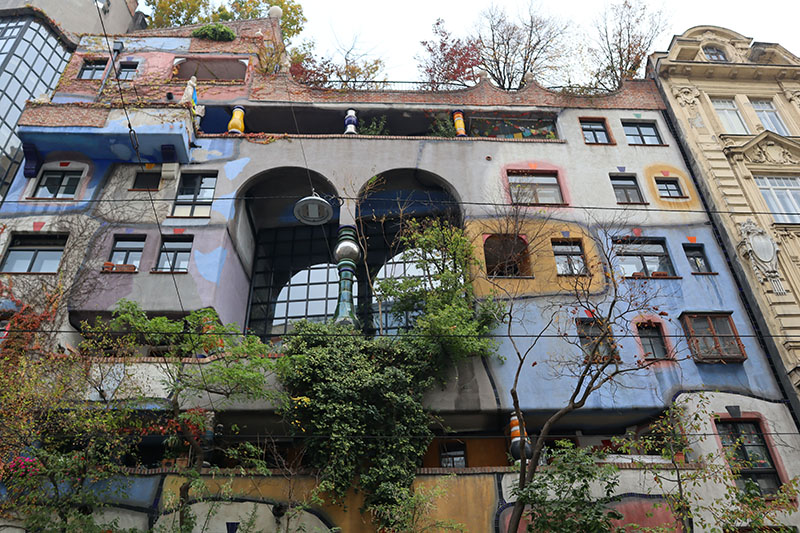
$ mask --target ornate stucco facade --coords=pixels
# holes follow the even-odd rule
[[[758,42],[727,29],[713,26],[697,26],[673,38],[667,52],[654,53],[650,58],[649,73],[656,79],[673,119],[698,183],[717,226],[729,259],[740,280],[767,347],[777,365],[781,359],[788,376],[786,387],[800,388],[800,219],[800,59],[778,44]]]

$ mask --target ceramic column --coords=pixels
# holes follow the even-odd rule
[[[336,261],[339,275],[339,293],[337,305],[333,318],[336,324],[350,324],[355,326],[359,325],[356,317],[353,290],[356,267],[361,255],[355,227],[345,225],[340,227],[337,243],[334,252],[334,257]]]

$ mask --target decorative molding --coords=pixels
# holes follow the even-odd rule
[[[779,271],[777,256],[780,248],[764,229],[757,225],[753,220],[748,218],[745,222],[738,224],[742,240],[737,244],[737,248],[743,256],[749,260],[754,273],[760,283],[770,282],[774,293],[778,295],[785,295],[786,291],[782,284]]]
[[[785,147],[772,140],[763,140],[744,153],[744,157],[748,162],[756,164],[778,164],[782,165],[789,164],[796,164],[800,163],[800,156],[794,154]]]
[[[673,95],[681,106],[684,107],[688,106],[691,108],[695,108],[698,103],[698,99],[700,95],[700,91],[694,86],[673,86],[672,91]]]
[[[800,109],[800,89],[795,89],[791,90],[785,89],[784,94],[789,101],[795,104]]]

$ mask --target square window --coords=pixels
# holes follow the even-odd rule
[[[211,207],[213,200],[217,177],[215,172],[214,174],[183,174],[178,189],[172,216],[185,217],[210,217]]]
[[[138,66],[138,62],[121,62],[117,70],[118,78],[120,80],[128,80],[133,79],[136,75],[137,70]]]
[[[165,238],[162,244],[158,260],[155,271],[172,272],[187,272],[191,253],[192,243],[192,237],[184,237],[180,238]]]
[[[606,125],[604,120],[599,120],[581,119],[580,122],[585,142],[588,144],[610,144],[610,138],[606,129]]]
[[[762,176],[756,176],[754,179],[769,209],[777,223],[800,223],[800,178],[796,177]]]
[[[645,359],[649,360],[658,359],[664,359],[668,358],[668,352],[661,325],[655,322],[643,322],[636,324],[636,329],[644,351]]]
[[[486,269],[488,277],[514,277],[531,276],[531,271],[527,248],[527,243],[520,235],[500,234],[488,236],[484,242],[484,253],[486,264]]]
[[[787,129],[774,106],[772,101],[768,99],[764,99],[760,100],[751,100],[751,103],[758,117],[765,129],[787,137],[789,134]]]
[[[553,241],[552,243],[556,264],[557,274],[562,275],[571,276],[588,275],[583,249],[580,241]]]
[[[693,355],[698,362],[736,362],[743,361],[746,357],[745,352],[737,333],[730,314],[714,313],[684,313],[681,318]]]
[[[738,134],[748,134],[749,131],[738,110],[735,100],[732,98],[712,98],[711,100],[714,108],[722,124],[725,133]]]
[[[9,273],[57,273],[67,239],[67,235],[40,234],[38,235],[20,235],[12,237],[11,243],[0,267],[0,272]]]
[[[661,198],[686,198],[680,186],[679,180],[674,178],[656,178],[656,184]]]
[[[466,457],[466,447],[464,442],[458,441],[449,441],[442,444],[440,448],[440,467],[445,468],[464,468],[467,466]]]
[[[590,361],[598,364],[605,363],[611,360],[619,361],[620,359],[616,349],[614,340],[610,330],[605,324],[595,319],[577,319],[577,328],[580,344],[584,354],[586,363]]]
[[[526,204],[563,205],[563,200],[558,180],[557,174],[535,174],[525,171],[517,171],[509,170],[508,175],[509,187],[512,203],[517,204]]]
[[[82,171],[66,171],[44,170],[34,193],[34,198],[74,198],[82,175]]]
[[[662,142],[657,129],[655,123],[651,122],[622,122],[623,127],[628,143],[634,145],[661,145]]]
[[[640,204],[645,203],[642,195],[639,189],[636,178],[632,176],[610,176],[610,180],[616,197],[617,203],[624,204]]]
[[[721,49],[717,47],[711,46],[707,46],[703,48],[704,54],[709,61],[718,62],[728,62],[725,52]]]
[[[719,420],[715,422],[722,446],[729,455],[740,467],[737,477],[736,484],[740,490],[744,490],[747,483],[755,483],[762,495],[768,495],[776,493],[782,484],[765,438],[757,421],[735,421]]]
[[[147,190],[156,191],[159,189],[161,178],[161,172],[137,172],[134,181],[132,189],[137,190]]]
[[[713,272],[704,251],[704,245],[700,244],[683,244],[684,251],[693,273],[708,273]]]
[[[104,60],[85,60],[78,75],[78,79],[87,80],[97,80],[102,79],[104,73],[107,65],[107,60],[103,59]]]
[[[622,239],[613,239],[614,251],[617,257],[624,276],[629,277],[651,277],[674,276],[675,272],[663,240],[640,238],[624,238]]]
[[[133,265],[137,271],[139,268],[141,257],[145,242],[145,236],[116,236],[108,261],[117,265]]]

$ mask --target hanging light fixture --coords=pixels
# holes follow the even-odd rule
[[[307,225],[321,225],[327,223],[333,216],[333,208],[330,203],[319,196],[316,192],[312,192],[312,194],[299,200],[294,207],[293,214],[299,221]]]

